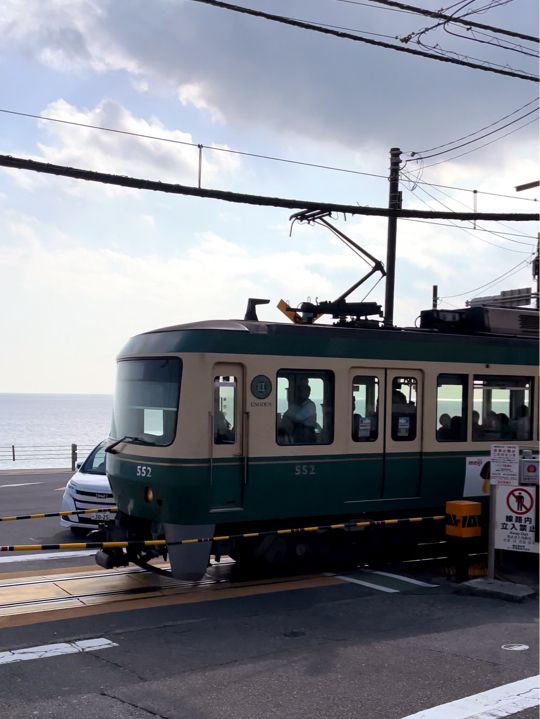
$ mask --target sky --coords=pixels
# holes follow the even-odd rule
[[[404,209],[538,213],[539,188],[516,193],[515,186],[538,179],[538,86],[535,82],[414,55],[286,25],[189,0],[4,0],[0,9],[0,154],[139,178],[197,186],[199,169],[203,188],[303,200],[387,207],[390,147],[402,149],[401,189]],[[275,307],[281,298],[296,306],[307,299],[333,300],[365,274],[369,268],[326,228],[290,222],[291,210],[234,204],[217,200],[114,187],[23,170],[0,168],[0,392],[108,393],[113,391],[116,356],[130,336],[160,327],[206,319],[243,317],[248,297],[269,298],[271,303],[259,309],[260,320],[287,321]],[[398,220],[394,322],[412,327],[421,310],[431,308],[432,286],[437,284],[441,307],[463,307],[469,298],[532,285],[530,261],[536,249],[538,226],[536,222],[425,222]],[[437,20],[366,0],[238,0],[238,5],[343,30],[369,39],[535,75],[539,67],[532,42]],[[538,36],[537,0],[465,0],[445,7],[446,13],[519,33]],[[374,256],[386,263],[387,219],[336,214],[330,222]],[[350,297],[384,303],[384,282],[374,277]],[[429,0],[415,0],[416,7],[434,9]]]

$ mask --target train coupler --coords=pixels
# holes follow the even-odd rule
[[[102,549],[97,552],[95,556],[95,560],[98,565],[106,569],[109,569],[128,566],[129,562],[127,554],[121,549]]]

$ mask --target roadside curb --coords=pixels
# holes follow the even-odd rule
[[[73,474],[73,470],[64,467],[62,468],[45,468],[37,469],[39,468],[19,469],[0,469],[0,476],[5,477],[5,476],[29,474],[38,474],[69,473]]]

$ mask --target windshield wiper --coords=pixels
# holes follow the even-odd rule
[[[126,435],[119,439],[113,442],[105,448],[105,453],[115,453],[111,451],[119,444],[123,442],[128,442],[135,444],[143,445],[148,446],[154,446],[154,443],[145,440],[141,438]]]

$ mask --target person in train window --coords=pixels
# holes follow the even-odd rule
[[[515,438],[519,440],[526,440],[530,438],[530,419],[527,405],[523,404],[517,408],[517,416],[509,422],[515,434]]]
[[[215,414],[214,421],[214,444],[229,444],[234,442],[234,432],[231,427],[222,410],[218,410]]]
[[[408,402],[404,393],[400,390],[394,389],[392,393],[392,438],[395,440],[410,440],[414,438],[416,434],[416,407],[414,402]]]
[[[439,418],[439,422],[440,426],[437,432],[437,440],[443,441],[451,439],[451,432],[450,428],[451,422],[451,416],[447,413],[443,413]]]
[[[515,434],[514,429],[511,427],[509,417],[503,413],[499,413],[497,416],[499,427],[499,433],[500,439],[515,439]]]
[[[315,429],[317,425],[316,407],[314,403],[310,398],[311,388],[307,380],[297,379],[294,385],[294,389],[289,391],[289,406],[282,419],[282,428],[289,438],[291,444],[312,444],[316,443],[316,436]]]
[[[473,410],[472,415],[472,440],[478,440],[483,438],[483,432],[482,427],[480,424],[480,416],[479,411]]]

